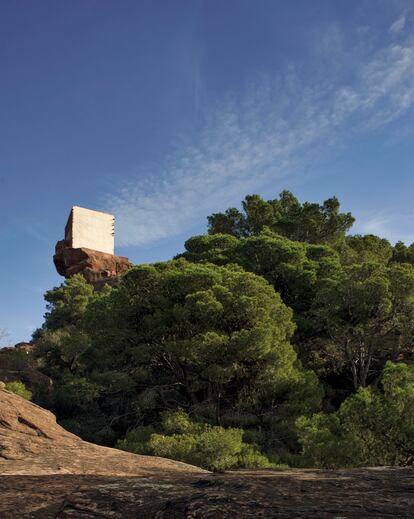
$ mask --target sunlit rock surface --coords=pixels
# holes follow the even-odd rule
[[[67,278],[75,274],[82,274],[89,283],[94,283],[109,279],[118,276],[134,265],[126,257],[114,255],[85,248],[72,248],[67,241],[62,240],[56,243],[55,253],[53,259],[57,272],[61,275]]]

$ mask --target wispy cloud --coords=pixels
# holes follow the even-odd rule
[[[400,212],[385,210],[375,212],[363,213],[357,214],[357,222],[354,231],[361,234],[374,234],[386,238],[393,244],[400,240],[408,244],[414,243],[414,213],[408,211],[404,212]]]
[[[414,103],[414,40],[409,38],[402,39],[398,35],[403,29],[403,21],[398,20],[392,25],[393,41],[360,57],[356,55],[350,70],[339,78],[333,69],[324,71],[324,75],[318,79],[309,74],[301,74],[292,65],[276,78],[262,76],[241,99],[222,102],[210,111],[195,138],[183,141],[158,169],[151,172],[153,180],[142,181],[140,176],[125,183],[115,195],[107,196],[104,207],[115,214],[117,222],[117,242],[121,245],[144,245],[189,230],[205,218],[206,214],[222,209],[250,192],[256,192],[261,188],[295,171],[295,167],[317,150],[322,150],[346,135],[373,130],[389,123],[411,108]],[[341,54],[337,48],[331,62]],[[341,38],[337,34],[335,40],[340,44]],[[356,47],[360,48],[363,42],[359,41]]]
[[[406,16],[407,15],[403,14],[390,25],[389,32],[394,35],[395,35],[399,33],[405,28],[406,22]]]

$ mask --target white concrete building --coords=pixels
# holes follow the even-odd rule
[[[67,240],[72,248],[86,248],[114,255],[114,216],[110,214],[80,207],[74,206],[71,211],[68,221],[65,228],[65,240]]]

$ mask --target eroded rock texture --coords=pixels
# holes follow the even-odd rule
[[[0,390],[0,474],[14,474],[37,475],[54,474],[135,475],[153,475],[170,471],[175,472],[200,474],[206,472],[201,469],[182,463],[155,457],[137,455],[89,443],[70,433],[57,424],[55,416],[50,412],[8,391]]]
[[[58,426],[52,414],[0,388],[0,517],[4,519],[27,518],[49,519],[54,518],[177,519],[269,518],[328,519],[412,518],[414,507],[414,469],[367,469],[330,471],[297,469],[234,471],[218,475],[214,475],[192,466],[160,458],[135,455],[87,443]]]
[[[57,242],[53,259],[57,272],[61,275],[67,278],[78,273],[82,274],[89,283],[98,283],[103,280],[107,280],[115,277],[121,274],[127,270],[133,265],[126,257],[109,254],[85,248],[71,248],[69,242],[65,240],[62,240]]]

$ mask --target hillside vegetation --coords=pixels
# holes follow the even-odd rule
[[[414,463],[414,382],[413,351],[414,313],[414,246],[394,245],[374,235],[347,235],[354,221],[353,215],[341,213],[336,197],[321,204],[301,203],[289,192],[283,192],[276,200],[266,201],[254,194],[243,201],[242,210],[231,208],[208,217],[208,234],[189,238],[184,252],[171,261],[134,267],[121,277],[117,286],[96,292],[78,275],[45,294],[48,307],[43,327],[34,333],[34,361],[42,372],[52,378],[54,388],[43,403],[55,412],[64,427],[88,440],[140,453],[164,456],[216,470],[232,467],[264,467],[286,464],[293,466],[340,467],[376,465],[410,465]]]

